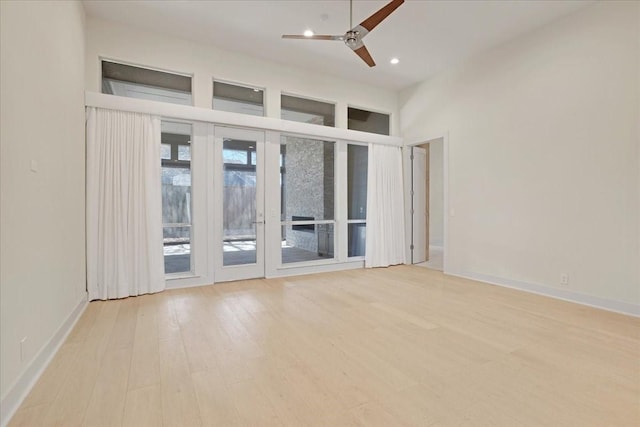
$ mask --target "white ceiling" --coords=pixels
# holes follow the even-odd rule
[[[408,0],[363,39],[378,66],[370,68],[340,41],[282,40],[281,34],[299,34],[310,28],[317,34],[344,34],[349,26],[349,2],[345,0],[295,0],[273,1],[266,0],[166,1],[86,1],[84,3],[87,14],[123,23],[146,30],[165,33],[297,67],[308,68],[334,75],[392,89],[400,89],[423,80],[437,72],[479,54],[485,50],[577,10],[592,2],[591,0],[500,0],[442,1]],[[386,4],[386,0],[355,0],[353,6],[354,26]],[[401,62],[397,65],[391,65],[388,60],[397,56]]]

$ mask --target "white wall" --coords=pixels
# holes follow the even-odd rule
[[[220,49],[216,47],[157,33],[142,31],[131,27],[97,18],[89,17],[87,21],[86,76],[86,90],[94,92],[101,92],[101,79],[100,58],[104,58],[193,75],[194,106],[211,109],[213,85],[213,78],[266,88],[266,116],[280,119],[280,92],[288,93],[336,103],[336,128],[347,128],[347,108],[348,104],[392,114],[391,135],[398,135],[397,92],[287,66]]]
[[[85,299],[84,107],[84,13],[82,5],[76,2],[32,2],[0,1],[1,29],[1,119],[0,142],[1,164],[0,209],[1,247],[0,269],[1,333],[1,360],[0,387],[3,404],[2,413],[4,418],[9,404],[5,399],[41,351]],[[20,340],[26,336],[24,360],[21,360]],[[37,162],[37,173],[30,170],[32,161]]]
[[[640,2],[600,2],[485,53],[472,61],[403,92],[401,96],[401,134],[407,140],[416,140],[433,135],[449,134],[449,204],[455,215],[449,218],[449,271],[508,284],[535,285],[556,294],[558,289],[573,291],[573,296],[586,295],[640,313],[639,200],[639,143],[640,55],[639,36]],[[569,286],[559,286],[560,274],[569,273]]]
[[[429,236],[429,246],[443,247],[444,243],[444,174],[443,166],[444,146],[443,139],[442,138],[429,142]]]

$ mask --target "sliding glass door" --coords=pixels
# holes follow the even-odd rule
[[[215,282],[261,277],[264,277],[264,234],[265,226],[264,203],[264,132],[222,127],[215,127],[214,180],[215,204],[214,232]]]

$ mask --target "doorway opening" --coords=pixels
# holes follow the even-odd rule
[[[441,271],[444,271],[446,218],[445,214],[445,138],[437,138],[410,147],[411,175],[410,199],[411,203],[411,260],[413,264]]]

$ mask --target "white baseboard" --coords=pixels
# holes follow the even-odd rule
[[[579,304],[593,307],[636,317],[640,317],[640,305],[593,296],[566,289],[561,289],[548,286],[501,278],[477,273],[460,271],[445,271],[446,274],[510,288],[554,298]]]
[[[0,402],[0,426],[5,427],[13,416],[19,407],[49,364],[88,305],[87,297],[86,295],[77,305],[50,339],[31,362],[9,390],[6,395]]]

